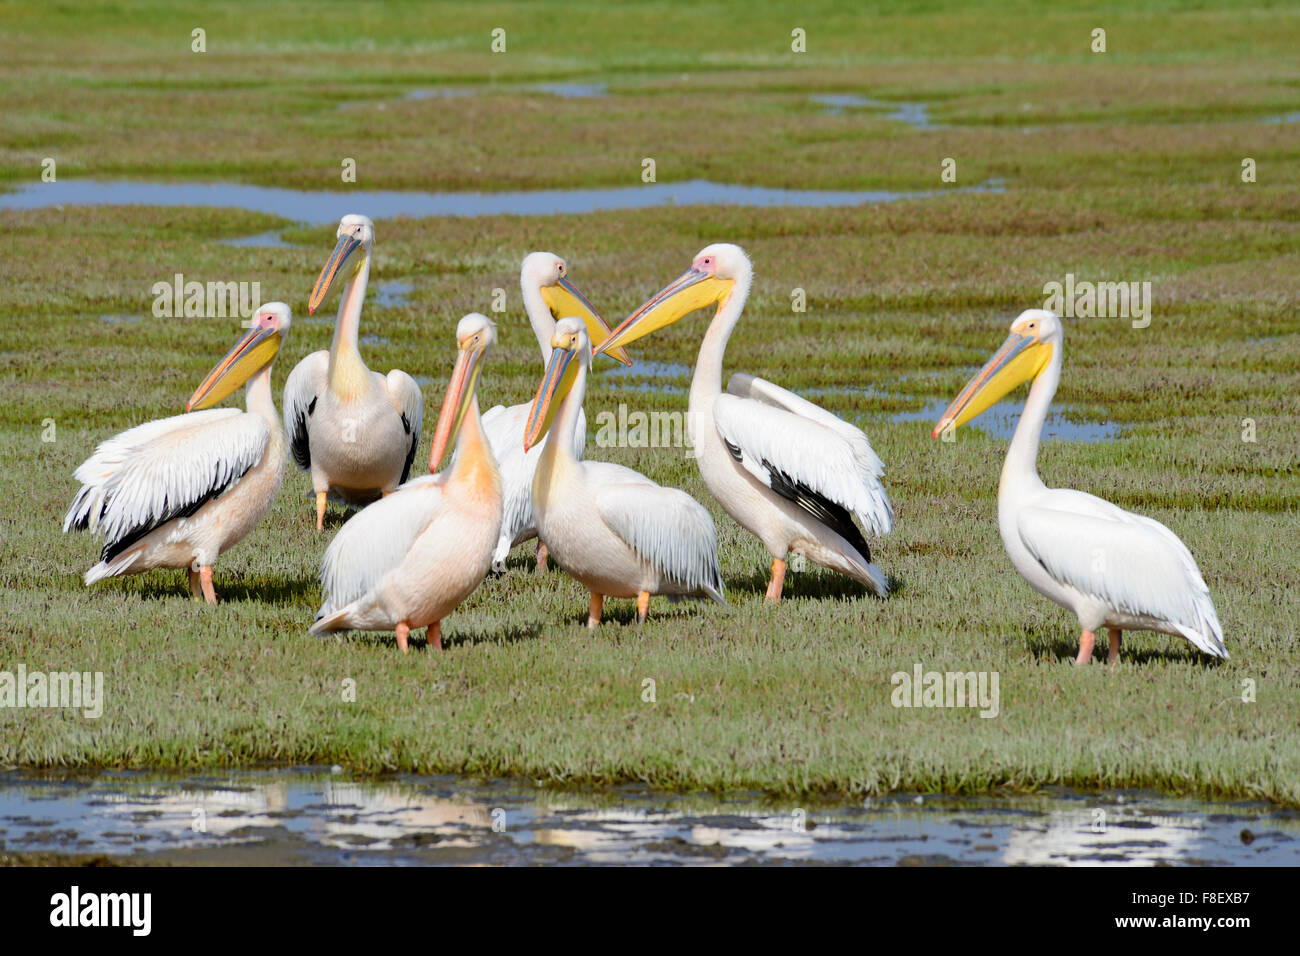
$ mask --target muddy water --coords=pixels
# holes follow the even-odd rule
[[[1139,792],[1084,794],[1063,791],[1015,798],[900,797],[853,802],[774,802],[755,795],[719,797],[670,794],[637,787],[565,792],[538,789],[523,783],[411,776],[358,780],[334,767],[180,775],[108,771],[77,774],[0,772],[0,853],[20,862],[98,859],[127,863],[520,864],[775,864],[972,865],[1051,864],[1113,865],[1202,864],[1300,865],[1300,813],[1252,803],[1213,803],[1175,799]]]

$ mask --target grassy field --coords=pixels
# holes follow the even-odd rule
[[[1296,124],[1266,121],[1300,111],[1300,14],[1282,4],[1242,9],[1146,2],[1094,14],[1081,4],[1048,15],[1029,3],[944,6],[920,1],[895,12],[752,3],[734,20],[721,5],[601,4],[386,8],[354,3],[276,7],[125,5],[104,13],[0,2],[0,181],[16,186],[39,179],[42,157],[56,157],[59,177],[219,180],[338,190],[340,158],[357,158],[358,189],[512,189],[637,184],[647,155],[664,182],[693,178],[795,188],[941,189],[939,160],[956,157],[959,186],[1001,178],[1006,190],[847,209],[668,208],[577,216],[383,220],[377,224],[375,280],[410,283],[409,302],[365,307],[366,361],[423,377],[431,422],[452,363],[454,321],[505,287],[509,305],[480,387],[483,405],[526,400],[542,372],[517,296],[519,260],[538,247],[567,256],[575,283],[614,321],[680,272],[707,241],[738,241],[755,259],[756,287],[726,363],[804,392],[865,429],[885,464],[899,527],[872,548],[897,590],[883,602],[827,571],[792,573],[781,606],[763,605],[768,555],[716,507],[683,449],[587,448],[689,491],[714,511],[730,608],[653,601],[650,622],[636,627],[632,601],[609,601],[605,628],[587,632],[585,592],[562,574],[532,575],[530,544],[443,624],[448,652],[398,655],[388,634],[319,642],[304,634],[321,597],[315,575],[326,540],[312,531],[308,478],[292,471],[268,520],[216,566],[217,609],[190,603],[183,573],[157,572],[85,589],[95,543],[59,532],[77,464],[117,430],[175,412],[239,331],[235,320],[150,318],[151,285],[172,276],[260,282],[264,299],[284,298],[298,314],[274,386],[303,354],[329,344],[332,320],[306,322],[305,301],[334,233],[233,210],[73,208],[5,213],[0,362],[0,670],[102,670],[107,696],[103,718],[0,708],[0,763],[21,766],[189,767],[287,762],[526,777],[552,783],[637,781],[683,788],[857,795],[907,789],[970,792],[1043,786],[1136,787],[1300,805],[1300,536],[1300,140]],[[1024,586],[1004,555],[995,524],[995,487],[1006,443],[969,430],[952,445],[930,441],[931,422],[904,417],[954,393],[1004,336],[1008,321],[1066,275],[1153,283],[1152,324],[1135,330],[1126,319],[1068,319],[1060,407],[1122,428],[1110,443],[1044,442],[1039,468],[1047,483],[1090,491],[1167,523],[1197,556],[1219,610],[1232,660],[1212,663],[1172,637],[1129,635],[1121,668],[1074,669],[1075,620]],[[998,672],[1001,713],[892,707],[892,673],[924,669]],[[588,393],[588,422],[603,410],[684,410],[685,399],[649,377],[597,375]],[[808,97],[829,92],[929,104],[935,128],[915,129],[869,107],[830,114]],[[636,359],[691,365],[706,318],[701,314],[632,346]],[[610,96],[571,100],[524,91],[526,83],[607,82]],[[279,229],[292,248],[229,247],[221,240]],[[471,97],[404,100],[406,92],[451,84],[477,88]],[[1108,30],[1108,53],[1088,52],[1094,26]],[[808,30],[808,53],[790,53],[792,28]],[[208,53],[190,53],[192,28],[206,29]],[[507,29],[507,53],[488,50],[495,26]],[[1242,157],[1258,161],[1258,182],[1241,182]],[[807,290],[808,312],[790,312],[793,288]]]

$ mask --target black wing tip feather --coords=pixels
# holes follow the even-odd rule
[[[412,427],[407,415],[403,412],[401,418],[405,431],[412,436],[407,456],[405,461],[400,483],[403,484],[408,481],[410,473],[415,457],[419,439],[419,434],[412,434]]]
[[[165,501],[162,513],[129,529],[112,541],[105,542],[101,555],[101,561],[109,562],[153,531],[173,520],[192,516],[206,503],[218,497],[242,478],[253,465],[250,464],[236,474],[234,473],[222,481],[221,477],[214,481],[207,491],[193,501],[168,507]]]
[[[871,562],[870,550],[865,538],[847,509],[786,474],[764,459],[762,463],[769,473],[771,488],[779,494],[795,503],[837,533],[856,549],[867,563]]]
[[[294,423],[293,433],[290,437],[290,448],[293,459],[298,468],[305,471],[310,470],[311,462],[309,440],[307,426],[307,420],[314,412],[318,398],[314,395],[306,410],[298,414]]]

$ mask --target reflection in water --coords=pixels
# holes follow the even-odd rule
[[[704,864],[747,862],[1155,865],[1207,863],[1300,864],[1300,814],[1257,804],[1212,804],[1134,793],[1087,795],[1071,793],[1010,798],[899,797],[854,803],[779,803],[751,795],[729,798],[663,793],[632,786],[597,791],[556,793],[509,781],[484,783],[451,777],[398,776],[376,781],[352,779],[340,772],[304,769],[170,777],[124,772],[61,776],[15,771],[0,773],[0,849],[56,862],[62,854],[132,854],[137,861],[205,863],[239,854],[245,862],[386,863],[653,863]]]
[[[704,180],[591,189],[549,189],[488,193],[462,192],[431,193],[396,191],[306,191],[230,183],[162,183],[68,179],[50,183],[29,183],[0,196],[0,209],[40,209],[63,205],[96,205],[193,206],[248,209],[308,224],[329,225],[356,209],[365,209],[372,220],[396,217],[581,214],[604,210],[635,209],[667,205],[708,205],[830,207],[853,206],[967,192],[1002,192],[1000,182],[934,191],[901,191],[795,190],[716,183]]]

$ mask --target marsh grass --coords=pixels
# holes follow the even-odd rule
[[[807,60],[790,61],[788,16],[758,3],[723,44],[709,30],[668,31],[669,7],[653,4],[574,9],[561,28],[541,10],[490,5],[366,14],[364,36],[338,18],[215,4],[198,24],[164,6],[84,16],[73,62],[67,11],[9,8],[0,76],[7,121],[0,135],[0,178],[31,181],[43,155],[60,156],[59,175],[227,180],[338,189],[338,157],[358,154],[359,188],[498,189],[635,183],[642,155],[659,156],[661,182],[691,177],[807,188],[937,188],[939,157],[959,156],[960,183],[1005,177],[1007,190],[851,209],[666,208],[575,216],[380,221],[374,278],[413,286],[405,305],[365,307],[368,364],[426,377],[426,420],[433,421],[450,368],[455,319],[507,289],[499,346],[481,378],[482,405],[527,401],[541,370],[518,300],[517,263],[532,248],[565,254],[576,284],[614,321],[680,272],[706,241],[740,241],[756,261],[756,288],[726,362],[794,389],[847,389],[818,401],[864,427],[885,464],[899,528],[871,547],[896,589],[884,602],[819,568],[793,574],[780,607],[762,604],[769,556],[713,503],[682,449],[601,448],[600,454],[691,492],[714,512],[730,607],[653,602],[649,623],[636,627],[631,602],[609,601],[604,628],[587,633],[583,590],[560,573],[533,575],[529,544],[445,622],[446,653],[397,654],[389,635],[308,638],[325,538],[311,530],[307,477],[292,471],[268,519],[217,566],[218,608],[190,603],[183,574],[158,572],[84,588],[95,544],[59,531],[76,467],[100,441],[133,424],[173,413],[238,332],[236,320],[152,319],[150,285],[172,277],[255,281],[303,318],[305,299],[334,233],[233,210],[71,208],[6,214],[0,369],[0,669],[103,670],[108,701],[98,722],[59,712],[0,710],[0,760],[14,765],[227,766],[266,762],[339,763],[354,769],[513,775],[554,783],[637,781],[687,789],[866,794],[905,789],[966,792],[1046,786],[1133,787],[1300,804],[1300,661],[1296,652],[1300,415],[1300,152],[1293,127],[1258,120],[1300,108],[1300,74],[1284,59],[1300,42],[1300,20],[1285,8],[1171,13],[1158,3],[1107,15],[1113,53],[1103,62],[1084,53],[1091,15],[1012,4],[953,14],[922,3],[896,15],[840,14],[801,4],[813,40]],[[1074,669],[1075,621],[1029,591],[1005,559],[995,524],[995,488],[1006,444],[971,430],[950,445],[930,440],[930,423],[890,418],[952,395],[1004,337],[1007,321],[1064,276],[1153,281],[1151,327],[1111,318],[1068,321],[1060,405],[1123,427],[1113,443],[1044,442],[1039,467],[1047,483],[1084,489],[1166,522],[1196,554],[1222,617],[1232,660],[1215,663],[1168,636],[1127,635],[1122,667]],[[1002,712],[894,709],[890,677],[920,661],[927,670],[998,671]],[[411,88],[578,78],[608,80],[613,96],[579,101],[491,89],[476,97],[402,101]],[[807,95],[867,90],[875,98],[929,101],[938,129],[916,130],[861,110],[825,116]],[[686,398],[595,375],[586,409],[683,410]],[[699,314],[633,346],[637,359],[691,364],[707,317]],[[275,388],[302,355],[329,344],[331,327],[298,322],[275,374]],[[230,247],[221,241],[274,229],[292,248]],[[486,33],[502,19],[514,53],[492,59]],[[209,54],[188,53],[189,29],[207,26]],[[1260,182],[1239,182],[1241,156],[1259,159]],[[790,312],[792,288],[807,290],[808,312]]]

